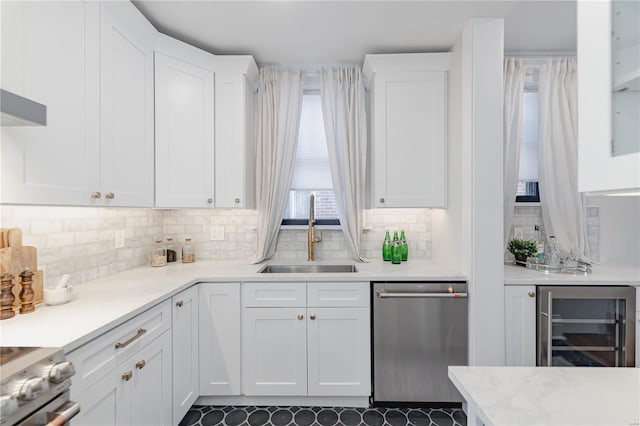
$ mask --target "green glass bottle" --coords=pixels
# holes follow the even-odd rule
[[[406,239],[404,230],[401,230],[400,239],[400,245],[402,261],[407,261],[408,257],[408,245]]]
[[[382,247],[382,256],[384,261],[391,261],[392,257],[392,245],[390,237],[389,232],[387,229],[384,241]]]
[[[394,240],[393,244],[392,255],[392,264],[400,264],[402,260],[402,255],[400,243],[398,240]]]
[[[399,242],[398,233],[397,231],[394,231],[393,242]]]

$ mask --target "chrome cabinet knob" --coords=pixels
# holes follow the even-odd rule
[[[24,401],[30,401],[35,399],[49,390],[49,385],[47,379],[43,377],[34,377],[28,379],[24,381],[18,392],[18,399]]]
[[[239,204],[240,202],[240,198],[235,198],[235,200],[234,200],[236,204]]]
[[[136,368],[140,369],[140,370],[144,368],[146,366],[146,362],[145,360],[141,360],[136,363]]]
[[[132,378],[133,374],[134,373],[130,370],[122,374],[122,378],[124,381],[128,381]]]
[[[535,292],[531,291],[529,293],[528,291],[528,296],[532,298],[535,297]]]
[[[71,362],[66,361],[58,363],[52,366],[49,372],[48,377],[49,381],[55,384],[58,384],[63,382],[75,374],[75,370]]]
[[[113,199],[115,198],[115,194],[113,192],[109,192],[105,194],[105,198],[109,199]]]
[[[304,316],[302,314],[298,314],[297,319],[299,320],[303,320]]]
[[[381,203],[385,203],[385,198],[380,198],[379,201]]]
[[[96,199],[100,199],[101,197],[101,193],[96,191],[97,192],[94,192],[90,193],[90,197]]]
[[[312,320],[315,320],[316,319],[316,315],[314,314],[312,314],[308,317]]]
[[[208,204],[212,204],[213,202],[213,198],[208,198],[207,201]]]

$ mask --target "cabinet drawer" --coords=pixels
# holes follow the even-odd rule
[[[306,284],[303,282],[281,283],[275,282],[268,282],[264,283],[242,283],[242,307],[306,307]]]
[[[100,336],[69,354],[69,359],[73,362],[76,372],[74,379],[74,387],[81,389],[86,389],[116,367],[123,361],[159,336],[171,327],[171,301],[167,300],[135,317]]]
[[[370,286],[368,282],[310,282],[307,286],[307,303],[308,307],[369,307],[369,288]]]

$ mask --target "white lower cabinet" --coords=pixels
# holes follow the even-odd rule
[[[505,332],[506,366],[536,366],[536,286],[505,285]]]
[[[370,383],[371,372],[370,357],[370,326],[369,309],[365,307],[359,308],[308,308],[307,334],[308,382],[308,395],[319,396],[352,396],[369,395],[371,390]]]
[[[199,319],[198,310],[198,286],[193,286],[172,297],[172,362],[173,394],[172,398],[173,404],[173,424],[178,424],[198,397],[199,393],[198,328]]]
[[[199,391],[201,396],[240,395],[241,390],[240,330],[240,283],[202,283],[198,284],[199,298]]]
[[[307,357],[306,348],[307,334],[305,316],[305,307],[300,308],[244,308],[242,321],[243,351],[243,394],[248,395],[307,395]]]
[[[79,402],[82,408],[78,416],[74,418],[73,425],[172,425],[170,398],[172,389],[171,370],[171,333],[167,331],[159,337],[137,352],[86,390],[77,393],[71,396]]]
[[[273,297],[270,303],[264,297],[259,307],[254,307],[253,298],[243,298],[242,325],[242,360],[243,394],[254,396],[370,396],[370,344],[369,283],[297,283],[297,296],[282,300]],[[258,287],[263,294],[268,287],[270,295],[284,294],[291,291],[291,283],[243,283],[243,294],[254,294],[246,289]],[[331,306],[330,295],[334,300],[335,306]]]

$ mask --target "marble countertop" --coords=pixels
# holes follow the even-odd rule
[[[640,425],[640,368],[547,367],[471,367],[449,366],[449,377],[467,402],[468,426],[477,424],[476,418],[485,425],[542,425],[546,426],[563,425],[592,425],[623,426]]]
[[[627,285],[640,286],[640,267],[636,267],[625,265],[601,264],[594,265],[592,274],[584,275],[574,275],[566,273],[546,273],[529,269],[519,266],[505,264],[504,269],[504,283],[507,285],[567,285],[571,284],[586,285]]]
[[[159,268],[144,266],[74,286],[74,300],[64,305],[52,306],[38,305],[34,313],[14,317],[0,322],[0,346],[40,346],[63,347],[66,352],[70,352],[103,333],[197,282],[262,282],[355,281],[372,281],[467,280],[466,276],[457,271],[428,260],[410,260],[397,266],[383,261],[356,264],[357,273],[273,274],[257,274],[264,264],[255,265],[239,261],[201,261],[191,264],[173,264]],[[332,264],[354,263],[342,260],[331,262],[316,262]],[[272,264],[292,262],[268,262]]]

